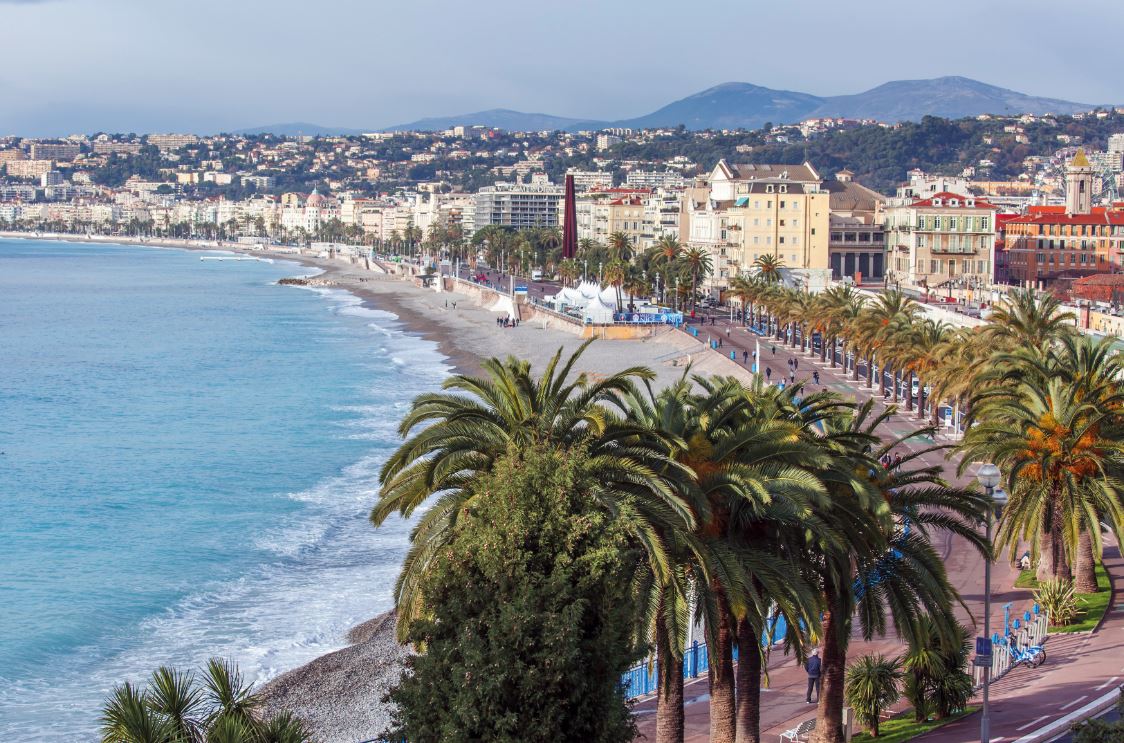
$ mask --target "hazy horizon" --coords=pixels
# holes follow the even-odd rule
[[[318,4],[281,0],[166,0],[157,6],[135,0],[0,0],[5,21],[8,64],[0,77],[0,134],[51,136],[91,132],[228,131],[293,122],[343,128],[376,129],[426,118],[501,108],[575,118],[612,121],[641,115],[722,82],[736,81],[826,96],[857,93],[889,81],[958,75],[1036,96],[1095,104],[1124,103],[1124,81],[1111,73],[1120,56],[1109,43],[1092,45],[1085,30],[1124,24],[1124,5],[1106,0],[1088,0],[1068,9],[1065,32],[1028,54],[1026,39],[1040,37],[1043,19],[1057,15],[1056,3],[1039,0],[982,4],[948,0],[935,18],[903,13],[901,3],[871,0],[857,16],[853,6],[810,0],[799,5],[754,6],[721,0],[687,10],[666,0],[534,5],[503,0],[484,6],[437,1],[386,6],[354,0],[324,0]]]

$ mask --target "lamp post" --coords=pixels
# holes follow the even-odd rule
[[[1006,495],[1003,491],[995,492],[1001,477],[1000,469],[991,463],[984,463],[977,472],[976,479],[985,490],[989,501],[985,518],[986,537],[989,549],[991,548],[993,514],[1006,502]],[[990,743],[990,723],[989,688],[991,669],[991,658],[989,654],[987,664],[983,666],[982,713],[980,725],[980,743]],[[990,620],[991,559],[989,555],[985,560],[985,575],[983,632],[989,646],[991,641]]]

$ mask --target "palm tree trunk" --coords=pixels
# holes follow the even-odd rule
[[[824,644],[821,658],[822,668],[822,688],[818,703],[816,728],[810,743],[844,743],[843,728],[844,684],[844,674],[846,663],[846,633],[845,618],[839,614],[837,604],[828,593],[828,608],[824,613],[822,621]]]
[[[1083,529],[1080,534],[1076,556],[1075,581],[1075,590],[1080,593],[1095,593],[1098,589],[1096,574],[1096,563],[1094,551],[1094,542],[1092,533],[1087,529]]]
[[[733,634],[732,619],[723,600],[718,603],[721,607],[715,646],[709,649],[710,721],[710,743],[734,743],[736,736],[736,719],[735,678],[732,657]]]
[[[1049,528],[1044,527],[1040,537],[1040,559],[1036,577],[1041,581],[1056,578],[1069,580],[1072,576],[1065,552],[1060,497],[1055,488],[1051,499],[1053,511]]]
[[[898,370],[891,367],[889,369],[892,387],[893,401],[896,405],[899,401],[899,393],[900,387]],[[881,378],[884,380],[885,375],[883,374]]]
[[[913,375],[912,371],[906,373],[904,389],[906,397],[906,411],[913,411],[914,407],[913,398],[912,387],[914,375]],[[920,388],[919,390],[919,397],[920,395]]]
[[[826,333],[821,332],[821,351],[820,360],[821,364],[825,362],[827,353],[828,343],[828,338],[826,337]],[[832,344],[832,368],[834,368],[834,337],[830,339]]]
[[[737,623],[737,638],[739,650],[739,659],[736,678],[737,685],[736,716],[736,743],[760,743],[760,690],[762,670],[762,662],[760,650],[760,638],[748,621],[743,619]]]
[[[658,686],[657,693],[656,728],[655,739],[656,743],[682,743],[684,735],[684,692],[683,657],[671,652],[668,635],[661,620],[657,626],[656,639],[658,652],[657,663]]]

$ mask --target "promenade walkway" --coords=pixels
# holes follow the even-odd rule
[[[1124,683],[1124,602],[1119,591],[1124,585],[1124,563],[1117,548],[1106,545],[1105,561],[1117,593],[1102,628],[1092,634],[1051,636],[1047,646],[1048,662],[1038,669],[1016,669],[992,686],[992,743],[1033,743],[1050,738],[1034,736],[1035,732],[1056,722]],[[722,355],[734,350],[741,365],[744,350],[752,354],[760,337],[762,369],[772,367],[774,381],[789,380],[788,360],[797,359],[796,377],[811,389],[812,371],[819,371],[821,384],[813,389],[826,389],[864,401],[874,396],[878,410],[886,406],[878,392],[865,389],[840,368],[831,369],[828,361],[755,334],[718,316],[714,324],[699,325],[699,339],[722,338]],[[775,651],[769,662],[770,688],[762,691],[761,725],[763,741],[779,741],[779,734],[816,714],[816,706],[804,703],[806,676],[793,659]],[[951,580],[971,612],[958,610],[959,619],[974,632],[983,615],[983,559],[963,541],[946,536],[939,545]],[[1002,559],[993,566],[991,628],[1002,628],[1004,604],[1011,602],[1018,616],[1031,604],[1031,592],[1012,588],[1018,571]],[[709,729],[708,686],[705,675],[685,688],[686,742],[706,743]],[[979,713],[921,737],[926,743],[962,743],[979,740]],[[906,646],[895,637],[880,638],[868,643],[855,636],[848,655],[851,659],[870,653],[903,654]],[[900,411],[886,426],[893,435],[903,436],[926,424],[899,405]],[[645,699],[635,707],[641,735],[654,740],[654,699]],[[926,463],[944,465],[947,479],[966,484],[972,477],[955,478],[955,462],[938,454],[925,457]],[[905,441],[903,448],[913,451],[933,445],[926,437]],[[935,443],[952,443],[950,438],[938,433]]]

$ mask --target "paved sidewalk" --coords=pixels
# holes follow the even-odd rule
[[[1047,644],[1048,662],[1037,670],[1017,669],[992,686],[992,743],[1011,743],[1073,712],[1124,679],[1124,607],[1119,594],[1124,568],[1118,549],[1106,546],[1105,562],[1118,592],[1103,627],[1092,635],[1052,636]],[[796,377],[811,389],[812,371],[820,371],[820,384],[816,390],[825,388],[861,400],[871,399],[872,393],[840,368],[830,369],[830,362],[751,332],[721,318],[714,324],[699,325],[699,339],[722,338],[724,357],[734,350],[741,365],[744,351],[753,352],[760,339],[762,368],[771,367],[773,381],[788,380],[789,359],[797,359]],[[762,691],[761,727],[764,741],[777,740],[780,733],[815,715],[815,706],[804,703],[805,676],[794,660],[777,652],[770,659],[771,688]],[[950,579],[960,593],[969,610],[957,609],[961,620],[971,629],[982,626],[983,600],[983,559],[964,541],[943,537],[941,548]],[[1002,559],[992,567],[992,629],[1002,629],[1004,603],[1013,603],[1012,616],[1020,616],[1031,603],[1031,592],[1012,588],[1018,571]],[[703,743],[708,739],[708,687],[705,675],[685,688],[686,742]],[[959,743],[978,739],[978,713],[923,737],[923,741]],[[848,653],[851,659],[874,652],[896,655],[906,650],[896,637],[867,643],[855,638]],[[892,434],[902,436],[928,424],[905,411],[901,402],[898,413],[886,425]],[[639,702],[636,711],[641,737],[654,740],[654,699]],[[926,463],[944,465],[947,479],[967,484],[971,477],[955,478],[955,463],[938,454],[925,457]],[[925,438],[905,442],[904,448],[913,451],[933,445]],[[873,396],[880,411],[886,406],[874,385]],[[938,435],[935,443],[952,443],[948,436]],[[1031,743],[1035,738],[1027,738],[1019,743]]]

